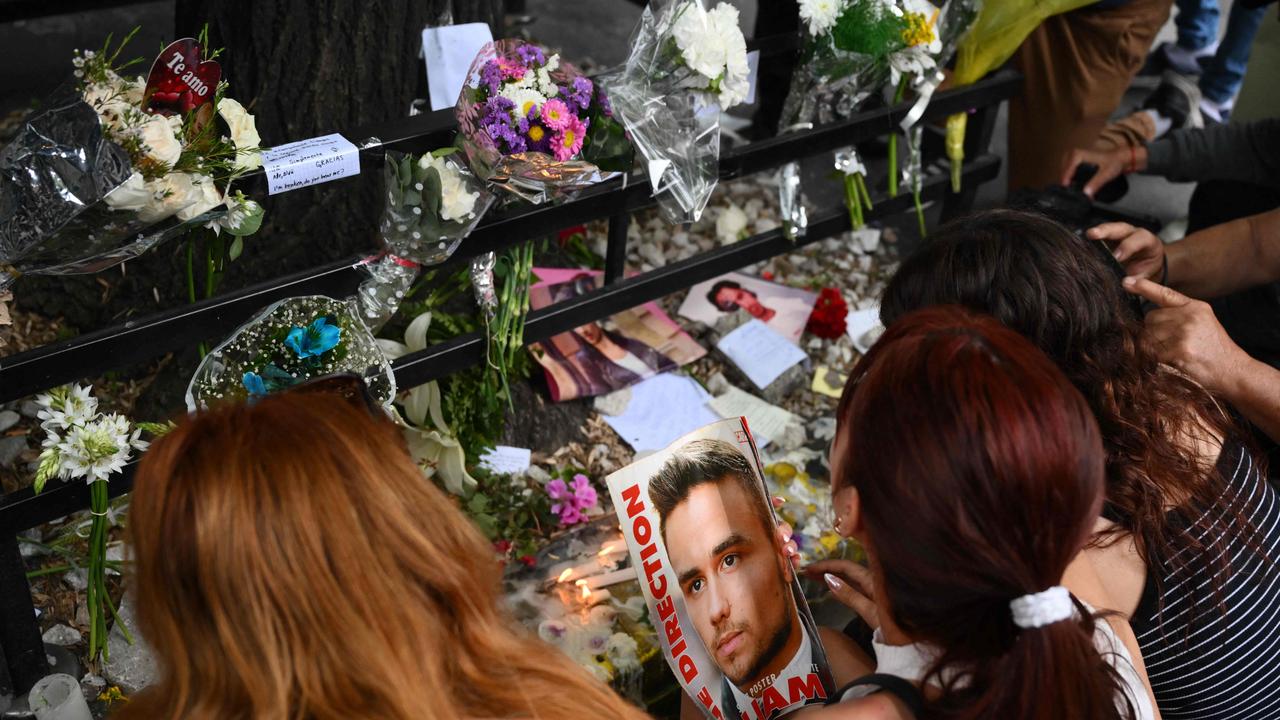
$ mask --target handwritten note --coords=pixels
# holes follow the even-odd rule
[[[758,388],[764,389],[791,367],[805,360],[807,356],[804,351],[794,345],[787,339],[759,320],[753,319],[723,337],[716,346],[737,365]]]
[[[268,180],[269,194],[277,194],[304,187],[359,174],[360,170],[357,147],[338,133],[295,142],[261,151],[264,171]]]
[[[521,474],[529,469],[531,462],[531,449],[526,449],[499,445],[483,454],[480,458],[479,464],[495,474],[503,474],[516,475]]]
[[[458,25],[426,28],[422,31],[423,55],[426,66],[430,103],[433,111],[455,106],[472,63],[482,47],[493,39],[490,28],[487,23],[470,23]]]
[[[603,417],[605,421],[637,452],[655,451],[664,448],[680,436],[721,419],[705,405],[712,398],[695,380],[682,375],[663,373],[631,386],[631,399],[626,408],[620,415]]]
[[[759,69],[760,52],[756,50],[747,53],[746,59],[749,67],[748,84],[748,92],[745,101],[746,104],[752,104],[756,102],[758,73]]]
[[[745,416],[758,445],[763,446],[774,440],[783,438],[789,431],[789,427],[799,422],[798,417],[788,412],[736,387],[731,386],[725,393],[709,401],[708,405],[722,418]]]

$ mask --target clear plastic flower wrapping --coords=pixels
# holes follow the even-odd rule
[[[655,197],[664,216],[673,223],[693,222],[699,219],[717,183],[720,146],[720,104],[716,95],[705,90],[706,78],[671,58],[672,26],[678,12],[690,0],[650,0],[630,40],[631,52],[622,69],[599,78],[608,90],[614,111],[624,124],[633,143],[643,157]]]
[[[227,401],[242,401],[250,395],[244,384],[244,373],[260,373],[273,354],[288,351],[281,348],[282,337],[295,327],[305,328],[319,317],[332,318],[331,323],[341,328],[340,340],[335,348],[317,357],[304,375],[295,378],[299,382],[338,373],[353,373],[363,377],[373,399],[390,412],[397,388],[391,367],[369,329],[360,316],[354,299],[338,300],[323,296],[301,296],[280,300],[270,305],[237,329],[203,359],[190,381],[186,395],[188,410],[193,412]]]
[[[384,164],[384,211],[379,230],[386,251],[363,266],[370,276],[356,292],[361,314],[370,327],[379,328],[394,315],[421,267],[436,265],[448,259],[494,203],[496,196],[451,153],[435,160],[435,165],[456,176],[457,182],[441,177],[440,170],[428,165],[428,156],[414,156],[395,151],[387,151]],[[453,193],[467,196],[460,209],[448,207],[453,198],[444,198],[446,187]],[[452,217],[454,212],[462,212],[462,217]]]
[[[96,112],[84,101],[73,85],[64,86],[45,101],[43,109],[28,118],[10,144],[0,151],[0,269],[0,290],[22,274],[58,275],[92,273],[117,265],[188,229],[226,213],[222,206],[184,222],[173,217],[180,207],[164,218],[143,220],[136,211],[113,210],[104,199],[134,174],[126,151],[104,137]]]

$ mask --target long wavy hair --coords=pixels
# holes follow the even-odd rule
[[[859,492],[859,513],[893,621],[914,640],[930,643],[941,651],[927,678],[944,692],[928,700],[924,717],[954,719],[1108,720],[1135,715],[1115,668],[1099,654],[1092,639],[1098,619],[1077,603],[1078,617],[1026,630],[1014,625],[1010,601],[1060,584],[1065,569],[1089,536],[1104,493],[1104,454],[1098,430],[1086,401],[1050,360],[1023,337],[990,318],[955,307],[935,307],[909,314],[893,324],[853,371],[837,411],[840,456],[832,492],[851,486]]]
[[[1094,540],[1104,546],[1131,534],[1139,554],[1149,566],[1165,560],[1182,577],[1199,569],[1214,577],[1209,589],[1216,596],[1221,584],[1219,571],[1229,571],[1227,545],[1236,538],[1262,553],[1257,531],[1243,511],[1246,495],[1228,492],[1228,482],[1213,464],[1192,451],[1205,436],[1245,437],[1209,392],[1186,377],[1160,364],[1152,349],[1141,340],[1141,310],[1119,284],[1124,272],[1099,243],[1081,239],[1064,227],[1040,215],[997,209],[948,223],[900,267],[882,296],[881,319],[887,325],[914,309],[940,304],[956,304],[989,314],[1026,337],[1053,359],[1089,402],[1099,425],[1106,450],[1108,515],[1118,522],[1113,531]],[[1225,518],[1208,512],[1209,508],[1223,508]]]
[[[501,569],[487,543],[450,499],[420,474],[393,423],[334,395],[286,392],[247,406],[225,406],[182,421],[146,454],[137,475],[129,526],[140,629],[159,660],[160,678],[119,711],[117,718],[202,720],[273,719],[570,718],[588,717],[637,718],[646,717],[559,652],[518,628],[500,605]]]

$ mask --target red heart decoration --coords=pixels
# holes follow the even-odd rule
[[[194,38],[184,38],[173,42],[165,48],[155,60],[148,75],[142,108],[148,112],[166,115],[180,114],[184,115],[205,104],[213,101],[221,74],[220,65],[214,61],[201,61],[201,49]]]

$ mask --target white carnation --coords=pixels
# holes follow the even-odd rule
[[[686,66],[713,82],[719,81],[722,110],[744,100],[748,91],[748,70],[745,41],[739,26],[739,13],[737,8],[727,3],[720,3],[709,12],[703,9],[700,2],[693,0],[677,10],[677,16],[672,26],[672,33]]]
[[[744,211],[736,205],[731,203],[728,207],[724,208],[717,219],[715,226],[717,238],[724,244],[730,244],[739,241],[747,226],[749,219]]]
[[[845,0],[799,0],[799,16],[805,22],[810,34],[815,37],[825,34],[833,28],[845,8]]]
[[[750,87],[749,79],[750,69],[747,59],[746,43],[738,25],[738,12],[736,8],[722,2],[707,15],[718,36],[724,39],[726,55],[726,66],[724,75],[721,81],[719,99],[722,110],[726,110],[746,100]]]

